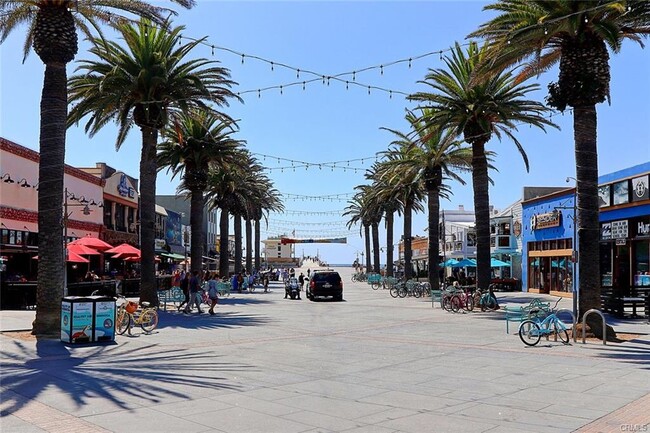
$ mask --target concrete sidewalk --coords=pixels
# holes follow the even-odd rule
[[[499,312],[453,314],[432,307],[428,299],[392,299],[386,290],[372,291],[366,283],[351,283],[349,267],[343,269],[345,302],[283,300],[283,285],[273,282],[271,292],[234,294],[221,300],[216,316],[162,312],[159,329],[147,336],[136,329],[133,337],[119,336],[115,344],[96,346],[66,346],[55,340],[33,341],[0,336],[1,383],[0,428],[3,432],[104,432],[430,432],[515,432],[639,431],[650,422],[650,338],[646,334],[623,344],[563,344],[542,341],[538,347],[526,348],[515,334],[507,335]],[[3,330],[31,323],[30,313],[2,311],[0,317]],[[640,321],[616,324],[616,330],[648,334],[650,326]],[[526,294],[498,294],[502,302],[517,304]]]

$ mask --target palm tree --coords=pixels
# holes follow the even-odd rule
[[[394,276],[394,263],[393,259],[394,251],[394,219],[395,213],[402,211],[401,203],[394,187],[395,185],[388,182],[385,178],[385,174],[389,167],[385,161],[375,163],[371,169],[367,172],[366,177],[373,182],[371,191],[372,193],[372,202],[379,206],[379,211],[384,220],[386,229],[386,276]]]
[[[39,248],[37,302],[36,316],[32,332],[36,335],[54,335],[58,332],[60,319],[60,300],[64,292],[64,257],[61,243],[64,236],[62,219],[63,213],[65,145],[65,129],[68,105],[66,65],[73,60],[78,50],[77,28],[81,30],[87,37],[91,37],[91,29],[99,30],[101,24],[115,25],[123,19],[119,12],[126,12],[161,23],[163,13],[170,12],[167,8],[156,7],[139,0],[126,2],[122,0],[85,1],[81,3],[70,0],[4,0],[0,6],[0,44],[4,41],[12,31],[22,24],[26,24],[28,29],[24,46],[24,58],[28,56],[31,46],[45,65],[41,104],[39,144],[40,152],[38,204]],[[194,0],[175,0],[178,4],[188,8],[194,4]]]
[[[528,159],[521,144],[514,135],[518,123],[532,125],[544,130],[546,126],[556,126],[542,115],[549,111],[545,106],[535,101],[523,99],[530,92],[537,89],[538,85],[524,85],[516,82],[511,71],[500,71],[481,79],[475,76],[475,72],[489,54],[487,46],[480,47],[472,41],[465,52],[457,42],[450,56],[444,57],[448,71],[443,69],[430,70],[422,83],[431,87],[435,93],[420,92],[410,96],[412,100],[422,101],[427,104],[424,108],[430,108],[424,121],[426,125],[449,128],[457,135],[463,135],[464,140],[472,146],[472,175],[477,237],[477,288],[487,288],[491,282],[490,253],[490,220],[488,182],[488,162],[486,146],[493,135],[500,139],[504,135],[512,140],[520,153],[528,170]]]
[[[568,106],[573,110],[577,189],[580,300],[579,311],[600,307],[599,247],[597,129],[596,104],[610,99],[610,75],[608,46],[615,53],[619,52],[625,39],[636,41],[643,47],[642,38],[650,34],[650,1],[617,0],[580,1],[572,0],[544,1],[502,0],[485,7],[500,14],[481,26],[471,35],[486,38],[493,54],[486,65],[492,69],[523,62],[525,66],[517,79],[541,73],[559,62],[559,82],[549,84],[548,104],[562,111]]]
[[[426,191],[428,211],[428,231],[429,235],[428,250],[428,279],[433,289],[439,287],[439,229],[440,197],[447,198],[452,191],[443,182],[447,179],[452,179],[464,185],[466,183],[455,171],[471,171],[472,149],[463,145],[456,140],[456,134],[448,130],[432,125],[427,125],[423,119],[427,119],[431,116],[430,109],[424,109],[419,117],[409,110],[405,117],[412,130],[409,134],[395,130],[384,128],[394,134],[398,138],[391,143],[394,147],[403,149],[404,158],[388,159],[383,177],[389,185],[399,183],[400,179],[408,178],[422,184]]]
[[[142,254],[140,299],[156,305],[157,301],[154,259],[154,228],[157,163],[156,149],[159,131],[168,125],[169,119],[183,112],[190,112],[196,109],[210,111],[209,102],[222,106],[228,105],[228,98],[236,96],[228,89],[234,84],[229,78],[229,70],[217,66],[216,62],[200,59],[188,59],[188,55],[203,39],[184,44],[180,38],[184,27],[157,29],[149,20],[142,20],[137,24],[126,22],[117,26],[127,46],[122,46],[115,42],[93,38],[91,51],[96,60],[82,60],[77,70],[82,72],[70,78],[70,100],[75,103],[69,114],[69,124],[77,122],[90,115],[85,128],[91,137],[111,121],[117,122],[119,128],[116,144],[118,149],[124,142],[131,127],[135,125],[141,129],[142,143],[140,166],[140,177],[141,185],[139,210],[141,233],[140,245]]]
[[[187,190],[190,198],[191,252],[191,271],[201,271],[202,260],[204,242],[203,223],[203,216],[205,204],[204,195],[207,188],[209,165],[223,161],[230,162],[242,142],[231,137],[236,130],[236,125],[232,122],[223,120],[212,112],[206,111],[192,111],[185,113],[180,113],[173,125],[169,125],[163,132],[164,141],[158,145],[158,166],[159,170],[167,167],[172,173],[172,178],[181,175],[183,180],[178,190]]]
[[[360,223],[363,229],[363,236],[365,239],[365,251],[366,263],[364,264],[367,273],[372,269],[371,262],[371,250],[370,227],[371,223],[365,212],[365,206],[366,198],[362,190],[359,190],[361,186],[354,187],[359,191],[349,200],[348,205],[342,215],[350,217],[349,218],[347,225],[349,229],[356,224]]]
[[[284,210],[284,206],[281,200],[281,195],[278,190],[274,188],[271,180],[265,175],[260,179],[261,183],[265,184],[263,188],[263,193],[258,201],[252,204],[251,209],[251,214],[252,218],[255,223],[254,230],[254,239],[255,249],[254,264],[255,268],[259,270],[261,264],[260,259],[261,229],[260,225],[263,217],[268,222],[266,216],[270,212],[281,212]]]

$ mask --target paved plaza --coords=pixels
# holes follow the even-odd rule
[[[133,336],[118,336],[115,344],[92,346],[67,346],[55,340],[36,341],[0,335],[1,384],[0,427],[1,432],[346,432],[353,433],[426,432],[650,432],[650,335],[650,326],[644,320],[615,323],[616,330],[644,334],[626,343],[564,345],[543,340],[538,347],[526,348],[514,333],[506,335],[502,312],[449,314],[425,299],[392,299],[387,290],[372,290],[367,284],[350,282],[351,268],[342,268],[345,302],[285,300],[282,285],[272,282],[270,293],[234,294],[220,302],[216,316],[162,312],[159,328],[149,336],[136,329]],[[34,313],[2,311],[0,321],[3,330],[27,328]],[[541,295],[498,293],[502,305],[527,303],[532,296],[552,299]],[[563,300],[561,306],[570,308],[571,300]]]

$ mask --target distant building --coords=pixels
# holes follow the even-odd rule
[[[263,252],[263,256],[266,263],[270,266],[274,267],[288,265],[293,266],[297,264],[298,259],[295,258],[295,252],[294,248],[295,244],[281,244],[281,237],[273,237],[261,241],[264,245]]]

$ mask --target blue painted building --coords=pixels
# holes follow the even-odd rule
[[[650,161],[642,164],[599,177],[600,217],[600,270],[602,287],[611,288],[623,294],[628,294],[650,286]],[[577,276],[579,260],[573,263],[574,252],[578,248],[574,223],[575,207],[575,188],[571,188],[522,202],[522,286],[524,291],[547,293],[571,296],[573,289],[573,275]]]

